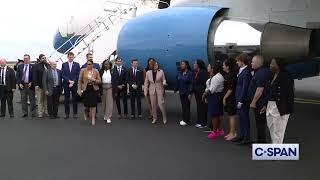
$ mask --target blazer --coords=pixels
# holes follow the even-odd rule
[[[73,85],[77,85],[79,77],[80,71],[80,67],[79,63],[75,62],[73,62],[71,73],[70,71],[68,61],[64,63],[63,62],[61,70],[63,81],[63,86],[68,88],[69,86],[69,80],[73,81],[76,83]]]
[[[202,69],[200,69],[197,75],[197,73],[192,74],[194,75],[193,80],[194,78],[193,83],[193,92],[197,94],[203,94],[205,92],[206,86],[206,82],[208,78],[208,74],[206,70]]]
[[[81,91],[85,91],[89,82],[88,77],[88,72],[87,68],[82,68],[84,69],[81,69],[79,78],[78,83],[78,94],[80,95],[82,94]],[[101,82],[100,74],[99,74],[98,70],[93,68],[93,78],[97,80],[94,82],[92,82],[94,90],[98,91],[99,89],[99,85]]]
[[[176,77],[176,85],[174,91],[179,91],[179,94],[189,95],[192,94],[193,88],[193,74],[189,69],[184,76],[182,72],[178,72],[177,76]]]
[[[42,81],[42,86],[44,91],[48,91],[49,92],[48,96],[52,96],[53,92],[54,85],[54,81],[53,77],[52,70],[50,67],[49,69],[45,70],[43,74],[42,80],[43,82]],[[62,91],[62,77],[61,72],[58,68],[57,70],[59,85],[60,91],[59,95]]]
[[[112,81],[113,93],[118,93],[119,91],[119,88],[118,90],[117,86],[122,85],[126,86],[120,91],[121,92],[127,93],[127,71],[125,67],[124,69],[123,65],[121,69],[121,74],[119,75],[117,68],[117,67],[116,65],[113,69],[112,74]]]
[[[16,79],[18,86],[19,84],[23,84],[25,83],[23,79],[22,80],[23,75],[23,71],[24,71],[25,64],[20,64],[17,69]],[[35,88],[34,87],[34,83],[32,83],[33,81],[33,67],[35,67],[31,64],[29,64],[29,82],[27,83],[31,83],[31,89]],[[20,90],[20,87],[19,88]]]
[[[272,85],[271,84],[267,87],[271,87],[269,90],[268,100],[269,99],[270,101],[270,97],[271,91],[274,91],[277,107],[281,116],[288,114],[290,114],[293,112],[294,100],[294,81],[290,75],[286,72],[280,72],[277,77],[274,81]]]
[[[39,86],[42,90],[42,82],[44,81],[42,81],[44,70],[45,72],[45,66],[47,70],[48,69],[50,68],[49,64],[45,63],[44,64],[42,63],[38,63],[40,64],[36,64],[34,65],[33,74],[33,78],[34,76],[33,80],[34,86]]]
[[[251,72],[249,67],[246,67],[238,76],[236,85],[236,89],[235,94],[237,104],[238,102],[245,103],[251,103],[249,102],[248,101],[248,91],[249,85],[251,81],[252,77]]]
[[[12,89],[16,89],[16,79],[14,70],[8,66],[6,67],[5,84],[6,84],[5,89],[7,91],[12,91]]]
[[[158,70],[156,77],[156,81],[153,80],[153,75],[152,70],[148,70],[150,71],[147,71],[146,76],[144,83],[144,93],[146,96],[149,92],[150,95],[159,94],[163,95],[165,91],[165,87],[164,87],[163,83],[166,82],[165,74],[164,74],[163,70]]]
[[[127,72],[127,82],[129,85],[129,90],[130,92],[137,91],[142,92],[142,85],[144,82],[143,80],[144,76],[143,78],[144,74],[143,76],[143,70],[139,69],[136,70],[136,78],[133,74],[133,70],[131,67]],[[133,89],[132,86],[134,84],[135,84],[137,85],[137,89]]]

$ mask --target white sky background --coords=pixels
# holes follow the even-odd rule
[[[39,54],[43,53],[49,55],[54,51],[53,46],[53,37],[59,25],[72,15],[96,12],[99,8],[102,1],[104,0],[2,0],[1,4],[0,17],[0,55],[10,61],[15,61],[19,58],[22,58],[23,54],[27,53],[31,55],[33,60],[35,60]],[[260,33],[254,30],[245,24],[241,23],[224,22],[218,30],[216,37],[216,44],[222,44],[236,42],[239,44],[259,44]],[[133,2],[130,0],[120,0],[124,2]]]

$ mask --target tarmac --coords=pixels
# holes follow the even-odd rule
[[[181,117],[180,102],[177,94],[166,93],[166,107],[168,114],[168,125],[163,125],[160,120],[154,125],[146,118],[133,120],[114,117],[111,125],[105,125],[102,119],[100,106],[96,127],[92,127],[82,119],[83,105],[79,102],[79,119],[63,119],[64,113],[62,103],[59,108],[60,119],[21,118],[21,106],[18,102],[21,95],[16,91],[14,101],[15,118],[9,118],[8,113],[6,118],[0,119],[0,180],[96,180],[100,179],[121,180],[190,180],[223,179],[230,180],[243,179],[308,180],[319,179],[320,175],[319,169],[320,151],[319,135],[320,93],[312,86],[315,84],[319,85],[318,77],[311,80],[312,84],[310,91],[306,89],[305,81],[296,81],[296,97],[295,110],[288,122],[285,139],[285,143],[300,143],[300,161],[252,161],[250,146],[240,146],[225,141],[221,138],[213,140],[207,139],[205,129],[198,129],[194,127],[196,116],[194,99],[192,105],[192,118],[191,125],[186,127],[180,127],[178,123]],[[114,105],[114,115],[118,114]],[[227,121],[224,119],[224,126],[227,127]],[[146,110],[143,102],[143,110]]]

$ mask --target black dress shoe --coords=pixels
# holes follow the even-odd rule
[[[69,115],[67,113],[64,117],[64,119],[68,119],[69,117]]]
[[[29,115],[26,114],[22,115],[23,118],[28,117],[28,116]]]
[[[55,117],[53,116],[49,116],[49,119],[55,119]]]
[[[1,114],[0,117],[5,117],[5,115],[3,114]]]
[[[131,119],[135,119],[135,116],[133,115],[130,116]]]
[[[59,116],[55,116],[54,115],[55,119],[60,119],[60,117]]]
[[[10,114],[10,118],[14,118],[14,115],[12,114]]]

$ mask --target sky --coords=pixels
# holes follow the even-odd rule
[[[5,58],[10,61],[15,61],[26,53],[31,55],[32,59],[35,59],[39,54],[43,53],[49,55],[54,52],[53,45],[53,36],[58,28],[66,19],[72,15],[79,16],[83,16],[87,13],[96,12],[101,6],[103,0],[22,0],[5,0],[1,2],[0,17],[0,21],[1,25],[0,30],[0,56]],[[260,33],[254,30],[247,25],[242,23],[230,22],[223,22],[216,34],[216,44],[234,43],[235,42],[239,44],[255,44],[259,43]],[[131,0],[119,0],[125,2],[131,2]],[[118,36],[115,33],[114,36]]]

